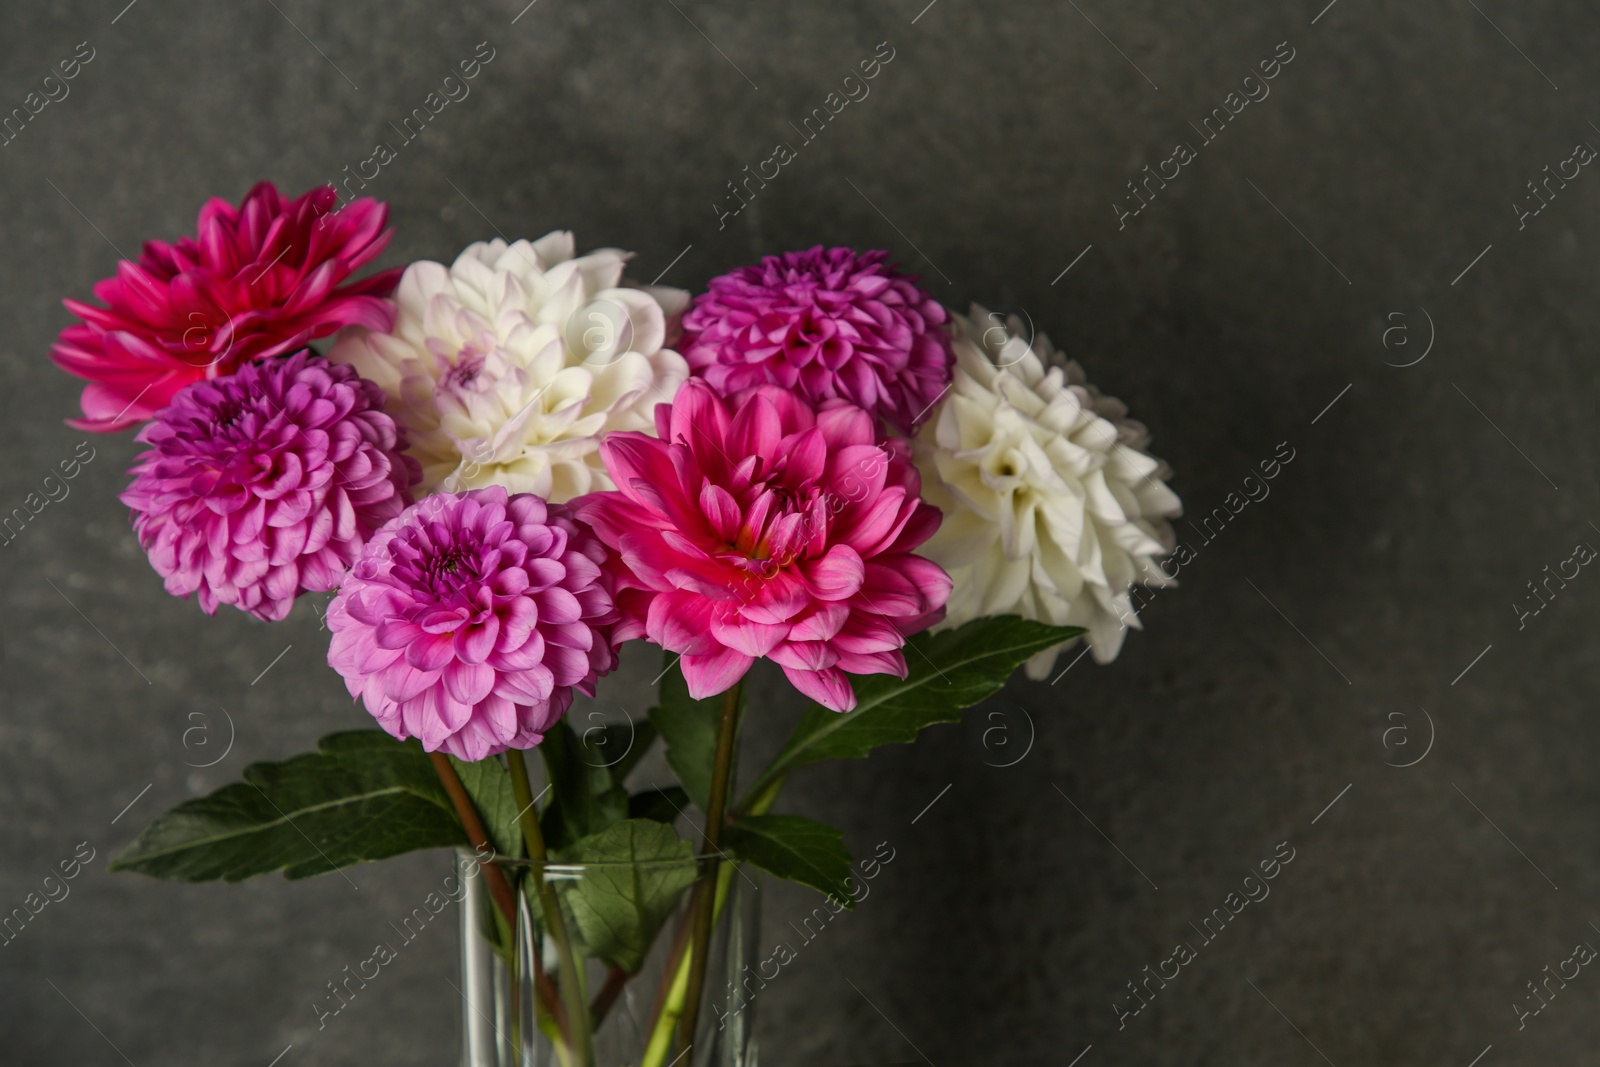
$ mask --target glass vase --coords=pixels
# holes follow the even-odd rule
[[[754,1033],[759,945],[761,874],[753,867],[724,860],[714,875],[705,860],[569,864],[498,860],[481,867],[474,852],[459,850],[455,866],[464,891],[460,910],[462,1022],[461,1067],[757,1067],[757,1047]],[[696,905],[706,893],[715,893],[712,926],[693,1041],[685,1049],[681,1033],[692,966]],[[634,904],[643,899],[658,922],[636,924],[622,955],[637,966],[631,973],[594,955],[619,956],[603,910],[620,899]],[[561,918],[560,931],[545,923],[545,903],[553,901]],[[514,900],[514,922],[506,922],[505,911]],[[563,967],[562,939],[572,966]],[[504,879],[499,887],[488,866]]]

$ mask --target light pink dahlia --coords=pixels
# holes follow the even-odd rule
[[[146,242],[138,262],[119,262],[116,276],[95,284],[93,291],[106,308],[70,299],[63,303],[84,322],[62,331],[50,358],[65,371],[91,381],[80,398],[85,418],[68,421],[78,428],[109,433],[148,420],[188,383],[225,375],[249,361],[286,353],[352,324],[387,331],[394,313],[385,299],[400,278],[397,268],[340,287],[347,277],[378,256],[388,243],[387,206],[371,199],[357,200],[335,215],[326,215],[338,198],[331,185],[286,201],[270,182],[252,188],[238,208],[215,197],[200,210],[196,238]]]
[[[220,603],[230,604],[268,621],[285,618],[299,592],[333,590],[369,535],[410,503],[409,487],[420,478],[420,467],[405,454],[403,432],[382,410],[383,392],[353,372],[307,352],[243,367],[236,374],[187,386],[135,439],[151,446],[131,469],[136,478],[119,499],[134,510],[134,529],[168,592],[181,597],[197,592],[203,610],[213,615]]]
[[[332,639],[328,661],[386,731],[398,738],[420,737],[424,748],[474,762],[512,748],[532,748],[569,707],[574,689],[593,697],[596,680],[618,663],[612,632],[617,618],[604,546],[564,508],[530,494],[510,495],[499,486],[459,494],[444,492],[427,497],[385,526],[369,543],[326,613]]]
[[[725,395],[770,382],[795,391],[814,404],[841,397],[910,435],[951,381],[952,356],[945,309],[910,278],[889,265],[884,250],[858,254],[847,246],[824,250],[820,245],[804,252],[788,252],[715,278],[686,315],[680,349],[692,368]]]
[[[950,578],[939,566],[911,553],[939,527],[940,512],[919,498],[919,478],[902,440],[877,443],[872,416],[844,400],[825,401],[815,410],[796,394],[769,384],[725,400],[703,381],[691,379],[671,402],[655,408],[659,438],[632,432],[612,433],[599,447],[618,490],[581,497],[573,506],[616,554],[620,640],[643,634],[680,658],[690,693],[698,699],[730,689],[758,657],[771,658],[801,692],[836,712],[853,709],[856,699],[845,673],[905,675],[904,638],[938,621],[951,590]]]

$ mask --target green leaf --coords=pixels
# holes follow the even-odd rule
[[[662,790],[651,790],[633,794],[629,799],[628,814],[630,818],[646,818],[671,825],[682,815],[689,802],[686,792],[680,787],[672,786]]]
[[[773,875],[814,888],[847,907],[853,907],[854,898],[845,884],[852,871],[852,857],[843,843],[841,831],[807,818],[785,815],[752,815],[742,817],[729,826],[724,836],[725,845],[738,856],[751,862]]]
[[[589,766],[602,769],[608,773],[611,785],[622,786],[630,773],[647,754],[658,736],[656,728],[646,719],[635,722],[630,714],[623,722],[603,722],[603,713],[597,709],[591,709],[580,719],[576,711],[568,714],[563,721],[574,730],[582,762]]]
[[[497,855],[508,858],[521,858],[524,854],[524,845],[518,817],[519,813],[507,768],[496,755],[474,762],[467,762],[450,755],[450,761],[483,821]]]
[[[670,827],[649,819],[628,819],[559,851],[555,858],[563,863],[589,864],[574,881],[553,880],[586,953],[631,973],[638,971],[662,923],[673,911],[681,895],[698,877],[691,842],[680,838]]]
[[[784,748],[750,788],[745,803],[767,791],[794,769],[821,760],[864,757],[879,745],[912,742],[922,728],[937,723],[959,721],[962,710],[999,691],[1016,667],[1034,654],[1083,633],[1082,628],[1054,626],[1010,615],[977,619],[953,631],[913,636],[904,651],[909,675],[903,680],[890,675],[851,676],[858,706],[849,713],[836,713],[814,704],[805,713]]]
[[[290,880],[322,874],[362,861],[381,859],[417,849],[467,845],[465,833],[419,741],[401,742],[378,730],[334,734],[320,740],[317,752],[278,763],[256,763],[245,768],[242,781],[180,805],[157,817],[110,865],[110,870],[129,870],[173,881],[197,882],[221,879],[232,883],[280,869]]]
[[[650,718],[667,745],[666,758],[688,795],[702,811],[708,809],[717,733],[721,707],[721,695],[695,701],[689,694],[686,682],[674,656],[662,676],[658,706],[650,711]],[[741,686],[740,699],[742,708],[745,693]]]
[[[647,719],[635,723],[631,718],[625,722],[589,727],[580,737],[580,742],[588,754],[589,761],[600,765],[608,772],[612,785],[622,786],[631,772],[648,753],[658,736],[657,728]]]
[[[544,759],[552,795],[541,817],[541,830],[549,847],[558,848],[602,831],[627,817],[628,799],[626,791],[613,783],[610,770],[603,766],[593,750],[587,748],[566,721],[562,719],[546,733],[538,749]]]

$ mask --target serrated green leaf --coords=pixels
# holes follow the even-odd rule
[[[656,740],[657,730],[649,721],[589,725],[579,735],[568,718],[549,730],[540,746],[553,796],[541,816],[541,828],[550,847],[557,848],[601,831],[629,816],[629,797],[622,783]]]
[[[651,710],[650,717],[665,742],[667,761],[691,799],[704,812],[708,807],[722,695],[696,700],[689,695],[687,684],[674,655],[662,676],[658,707]],[[742,708],[745,693],[741,687],[740,698]]]
[[[847,907],[853,907],[854,898],[845,884],[852,871],[852,857],[843,843],[841,831],[807,818],[787,815],[748,815],[737,820],[725,830],[724,843],[733,853],[776,876],[814,888]]]
[[[450,755],[450,761],[483,821],[497,855],[513,859],[522,857],[525,852],[519,821],[519,810],[506,767],[496,755],[474,762],[467,762]]]
[[[639,969],[659,929],[698,874],[692,846],[668,826],[650,819],[628,819],[559,851],[553,858],[564,864],[588,864],[574,880],[553,880],[586,954],[633,973]]]
[[[657,728],[647,718],[637,722],[630,719],[621,723],[612,723],[586,729],[580,736],[580,742],[588,754],[590,762],[597,763],[607,771],[613,786],[622,786],[631,772],[648,753],[658,736]]]
[[[551,787],[551,797],[541,817],[541,830],[550,848],[559,848],[602,831],[627,817],[628,797],[625,790],[613,784],[610,771],[600,763],[564,719],[547,731],[539,747]]]
[[[689,802],[687,794],[681,787],[673,786],[662,790],[650,790],[630,795],[628,812],[629,818],[646,818],[671,825],[682,815]]]
[[[858,706],[849,713],[836,713],[814,704],[805,713],[784,748],[746,794],[746,803],[768,790],[795,768],[823,760],[864,757],[881,744],[912,742],[921,729],[932,724],[959,721],[962,711],[1000,690],[1013,671],[1031,655],[1082,634],[1082,628],[1054,626],[1013,616],[996,616],[975,620],[953,631],[912,636],[905,649],[908,677],[902,680],[890,675],[851,676]]]
[[[278,763],[256,763],[245,768],[242,781],[182,804],[157,817],[108,867],[112,870],[129,870],[173,881],[237,881],[281,869],[290,880],[325,873],[363,861],[381,859],[417,849],[467,844],[465,833],[419,742],[400,742],[379,730],[334,734],[320,740],[317,752]]]

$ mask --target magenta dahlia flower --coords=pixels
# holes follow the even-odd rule
[[[419,737],[424,747],[474,762],[512,748],[532,748],[569,707],[574,689],[592,697],[597,678],[615,668],[617,659],[612,631],[617,618],[604,546],[564,508],[527,493],[509,496],[503,487],[430,495],[388,524],[371,540],[326,613],[332,635],[329,662],[384,729],[397,738]]]
[[[886,262],[886,251],[858,254],[848,247],[819,247],[767,258],[714,279],[685,316],[681,350],[692,368],[725,395],[770,382],[798,392],[813,404],[832,398],[845,399],[910,435],[949,385],[953,359],[945,309],[930,295]]]
[[[135,512],[134,529],[168,592],[182,597],[197,592],[202,609],[213,615],[220,603],[231,604],[267,621],[285,618],[299,592],[333,590],[370,535],[410,503],[409,487],[421,479],[420,466],[404,454],[404,432],[381,410],[384,393],[346,366],[336,366],[306,350],[286,358],[246,365],[230,376],[189,384],[135,439],[152,447],[135,462],[133,483],[120,497]]]
[[[214,197],[199,212],[196,239],[146,243],[138,262],[119,262],[116,276],[95,284],[93,291],[106,308],[70,299],[63,303],[84,322],[64,329],[52,351],[52,360],[65,371],[90,381],[80,399],[85,418],[68,421],[78,428],[109,433],[148,420],[190,382],[221,376],[252,360],[286,353],[352,324],[383,331],[391,327],[394,312],[385,299],[400,278],[396,268],[341,287],[340,282],[382,253],[393,231],[384,232],[388,207],[371,199],[356,200],[336,214],[328,214],[338,197],[332,186],[322,186],[287,202],[270,182],[256,184],[238,208]]]
[[[768,384],[725,400],[703,381],[691,379],[672,400],[655,408],[659,438],[633,432],[613,432],[599,447],[618,490],[580,497],[573,506],[615,554],[620,640],[641,635],[678,654],[689,691],[697,699],[725,691],[740,679],[758,656],[776,661],[799,691],[837,712],[853,709],[856,700],[845,673],[907,675],[902,649],[907,636],[939,620],[952,585],[942,568],[912,553],[939,527],[940,512],[919,499],[919,477],[902,439],[876,444],[874,420],[865,411],[842,400],[825,401],[816,411],[795,393]]]

